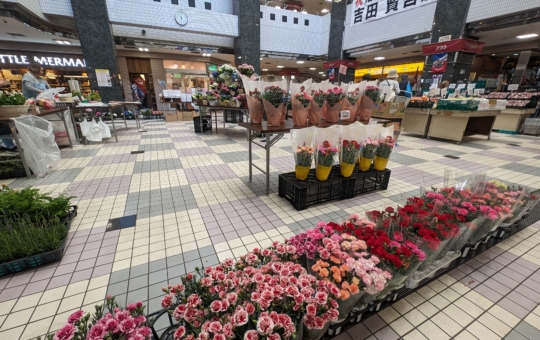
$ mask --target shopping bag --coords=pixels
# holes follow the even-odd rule
[[[99,142],[102,140],[102,136],[101,129],[97,123],[94,119],[92,119],[91,126],[87,133],[86,138],[88,141]]]
[[[101,118],[99,118],[99,121],[98,126],[99,126],[101,130],[101,134],[102,138],[111,138],[111,135],[110,128],[103,122]]]

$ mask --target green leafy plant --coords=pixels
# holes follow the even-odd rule
[[[286,92],[279,87],[277,86],[267,86],[261,96],[262,98],[263,99],[267,101],[271,104],[276,108],[280,106],[284,102],[283,99]]]
[[[0,92],[0,106],[3,105],[24,105],[26,101],[26,99],[21,93],[17,92],[11,94],[7,94],[3,93]]]
[[[40,193],[38,189],[30,187],[18,190],[12,189],[6,186],[2,186],[0,190],[0,219],[27,215],[37,221],[44,219],[55,218],[62,218],[67,216],[69,212],[70,201],[74,196],[67,196],[63,194],[53,197],[47,193]]]
[[[61,222],[59,218],[45,218],[39,219],[31,218],[27,213],[22,216],[13,216],[0,219],[0,263],[4,263],[34,255],[58,249],[61,245],[63,240],[67,234],[67,229],[65,224]]]
[[[324,91],[320,90],[314,91],[316,90],[312,90],[311,92],[313,99],[314,102],[320,107],[322,107],[326,99],[326,95]]]
[[[91,90],[89,94],[87,99],[90,101],[101,101],[101,98],[98,92],[98,91]]]

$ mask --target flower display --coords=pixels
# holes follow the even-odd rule
[[[314,148],[310,146],[304,146],[306,145],[302,146],[297,146],[296,154],[297,166],[306,167],[311,167],[313,160],[314,152]]]
[[[375,103],[379,102],[380,98],[380,89],[376,86],[366,86],[364,94]]]
[[[342,157],[341,161],[345,163],[351,164],[355,164],[358,158],[360,149],[361,148],[361,144],[355,140],[343,140],[342,143]]]
[[[253,66],[248,64],[242,64],[237,67],[238,72],[245,76],[250,77],[255,73],[255,70]]]
[[[313,102],[315,102],[316,103],[318,107],[322,107],[326,99],[326,94],[324,91],[320,90],[312,90],[311,93],[312,99],[313,97]]]
[[[393,137],[389,136],[388,136],[383,139],[380,139],[378,145],[379,143],[378,149],[377,147],[376,155],[382,158],[388,159],[395,145],[395,141]]]
[[[286,93],[287,92],[283,90],[278,86],[267,86],[261,95],[261,98],[265,100],[270,103],[270,104],[276,108],[280,106],[280,105],[284,103],[284,97]]]
[[[307,92],[300,92],[294,95],[295,99],[299,101],[303,106],[304,108],[308,107],[313,99]]]
[[[326,99],[326,102],[332,107],[345,98],[345,93],[343,89],[341,88],[336,87],[333,89],[328,89],[328,90],[325,95]]]
[[[337,154],[338,150],[337,148],[331,145],[328,141],[324,141],[322,145],[318,146],[317,151],[317,164],[327,167],[331,167],[334,162],[335,156]]]
[[[355,105],[357,102],[359,98],[359,91],[358,87],[355,91],[346,93],[345,97],[347,100],[351,105]]]

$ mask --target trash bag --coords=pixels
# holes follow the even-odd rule
[[[61,158],[60,151],[55,141],[55,136],[53,132],[53,125],[49,122],[41,117],[30,115],[13,118],[18,132],[21,138],[22,148],[23,148],[26,161],[30,169],[35,173],[38,178],[42,178],[51,170],[53,166],[57,165]]]
[[[102,138],[102,134],[101,130],[102,130],[94,119],[92,119],[90,129],[87,131],[86,138],[89,141],[97,142],[101,142]]]
[[[110,129],[102,120],[103,119],[99,118],[99,122],[98,125],[101,129],[101,134],[102,138],[111,138],[111,134]]]

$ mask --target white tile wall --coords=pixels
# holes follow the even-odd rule
[[[205,8],[205,2],[211,2],[211,11],[229,14],[233,14],[233,0],[196,0],[195,3],[196,8],[203,9]],[[179,7],[188,7],[187,0],[179,0]],[[165,3],[170,2],[170,0],[160,0]],[[152,0],[147,0],[150,1]]]
[[[471,3],[467,19],[467,23],[494,17],[506,15],[517,12],[533,9],[540,9],[540,0],[515,0],[511,1],[507,0],[472,0]]]
[[[199,46],[213,46],[234,48],[234,38],[205,34],[173,31],[166,29],[144,28],[146,32],[145,38],[158,40],[178,42],[178,45],[187,44],[196,44]],[[141,34],[142,26],[132,26],[113,24],[111,24],[113,35],[125,37],[135,37],[139,38],[143,36]]]
[[[163,2],[159,3],[146,0],[107,0],[107,4],[110,20],[113,25],[113,34],[121,36],[142,37],[141,32],[143,28],[147,31],[146,38],[177,41],[181,43],[193,43],[231,47],[230,39],[238,36],[238,16],[218,12],[184,6],[178,6]],[[175,13],[181,9],[188,15],[188,24],[184,26],[177,25],[174,17]]]
[[[17,3],[24,7],[29,11],[43,19],[45,18],[41,10],[40,1],[38,0],[2,0],[1,2],[13,3]]]
[[[324,17],[286,10],[273,8],[268,6],[261,6],[261,12],[263,12],[263,17],[261,20],[261,50],[268,51],[314,55],[326,54],[328,46],[328,41],[323,42],[323,31],[328,35],[330,23],[330,13]],[[275,14],[275,21],[270,20],[270,13]],[[282,16],[287,16],[287,22],[282,22]],[[294,24],[294,17],[298,17],[298,24]],[[309,19],[309,26],[305,26],[305,19]]]
[[[329,14],[322,17],[321,36],[319,55],[326,55],[328,52],[328,47],[330,31],[331,15]]]
[[[41,9],[44,14],[47,14],[63,16],[73,17],[73,13],[70,0],[39,0],[41,5]]]
[[[344,50],[365,46],[394,39],[398,38],[431,31],[437,2],[430,4],[396,14],[374,21],[350,27],[352,4],[347,6],[347,13],[345,27]]]

